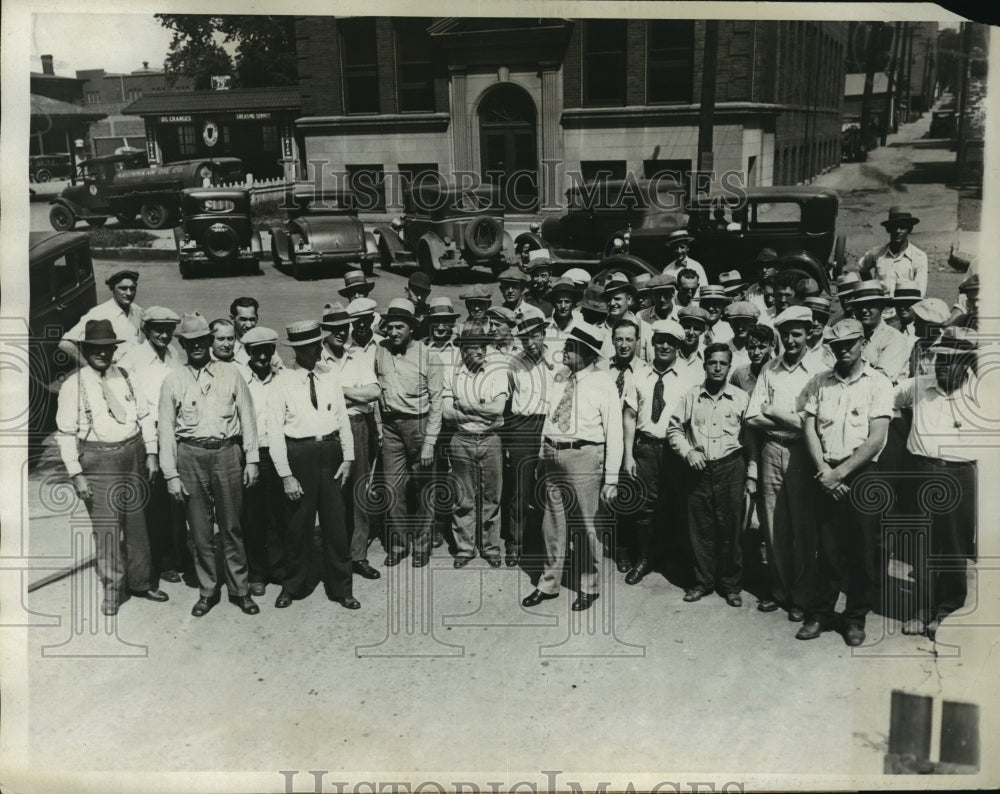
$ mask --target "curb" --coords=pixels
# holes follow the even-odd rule
[[[109,260],[129,259],[140,261],[157,261],[178,263],[176,250],[160,248],[123,247],[119,248],[91,248],[92,259]],[[270,251],[260,253],[258,258],[259,262],[272,262]]]

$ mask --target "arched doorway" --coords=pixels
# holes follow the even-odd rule
[[[501,194],[508,211],[533,211],[537,206],[537,181],[536,114],[534,102],[525,90],[513,84],[505,83],[493,88],[483,97],[478,110],[480,131],[481,171],[484,180],[491,179],[501,187]]]

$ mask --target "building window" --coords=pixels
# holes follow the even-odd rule
[[[261,142],[262,150],[268,152],[275,152],[279,150],[278,129],[276,125],[263,125],[261,128],[262,144]]]
[[[397,88],[398,107],[401,112],[424,111],[434,111],[433,59],[430,38],[426,30],[430,20],[424,19],[395,20]]]
[[[382,164],[369,164],[367,165],[346,165],[348,181],[348,186],[354,194],[357,209],[361,212],[386,212],[386,200],[384,170]]]
[[[86,104],[96,104],[100,102],[100,91],[87,91],[86,94]]]
[[[133,101],[137,100],[141,98],[143,94],[142,88],[134,88],[128,90],[128,97],[129,101]]]
[[[346,113],[380,113],[378,74],[376,24],[374,18],[359,18],[340,22],[343,73],[344,81],[344,100]]]
[[[184,125],[177,128],[177,137],[179,154],[184,155],[192,155],[196,154],[196,134],[194,126],[188,125]]]
[[[647,24],[647,103],[691,103],[693,99],[694,22],[682,20],[650,20]]]
[[[586,105],[624,105],[626,101],[626,67],[627,33],[625,20],[585,20],[583,33],[584,101]]]
[[[614,180],[623,180],[626,176],[626,161],[622,160],[594,160],[590,161],[581,161],[581,171],[583,179],[585,183],[594,181],[600,178]]]
[[[404,164],[400,163],[398,167],[403,188],[408,188],[412,183],[415,177],[420,176],[421,185],[431,185],[444,184],[443,180],[439,172],[437,163],[416,163]]]

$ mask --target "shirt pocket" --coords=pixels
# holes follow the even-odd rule
[[[200,420],[201,410],[200,401],[198,398],[189,396],[184,399],[181,404],[179,409],[180,417],[184,424],[188,426],[194,426],[198,424]]]

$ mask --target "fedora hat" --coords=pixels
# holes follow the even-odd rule
[[[317,320],[305,320],[293,322],[286,327],[286,331],[287,341],[281,343],[287,346],[296,347],[319,342],[329,336],[329,332],[325,331]]]
[[[960,293],[967,294],[974,291],[979,291],[980,285],[978,273],[972,275],[961,283],[958,288]]]
[[[919,286],[917,283],[909,281],[901,281],[896,284],[892,297],[893,303],[915,303],[920,301],[923,297]]]
[[[771,248],[765,248],[760,251],[760,253],[755,257],[754,262],[759,263],[776,263],[779,259],[777,252]]]
[[[427,317],[429,322],[441,321],[447,318],[458,319],[459,313],[454,310],[451,300],[445,296],[441,296],[433,299],[429,302]]]
[[[939,355],[948,355],[965,353],[974,351],[978,348],[976,332],[964,327],[948,326],[943,329],[940,336],[928,350]]]
[[[175,336],[186,339],[196,339],[211,335],[211,331],[208,323],[202,314],[196,311],[189,313],[185,313],[175,333]]]
[[[748,285],[747,280],[743,278],[739,271],[731,270],[719,274],[719,281],[721,285],[726,292],[737,292]]]
[[[886,295],[881,281],[877,280],[868,280],[859,282],[847,301],[851,305],[863,303],[886,303],[890,301],[890,297]]]
[[[543,317],[534,316],[526,319],[516,325],[516,334],[519,336],[526,336],[538,330],[543,330],[548,327],[549,323],[547,319]]]
[[[328,303],[324,305],[323,310],[321,324],[323,328],[328,329],[341,326],[349,325],[351,321],[351,317],[342,304],[339,301],[334,303]]]
[[[368,281],[364,273],[358,270],[352,270],[344,274],[344,287],[337,291],[339,294],[346,297],[348,293],[359,289],[363,289],[366,296],[374,288],[374,284]]]
[[[843,274],[837,278],[835,286],[836,296],[842,300],[847,299],[854,291],[861,280],[860,275],[856,272],[852,271]]]
[[[601,329],[589,323],[578,321],[570,330],[567,336],[567,341],[573,340],[584,345],[599,355],[601,355],[606,333]]]
[[[626,274],[618,272],[613,272],[605,283],[603,295],[605,300],[613,294],[622,291],[626,291],[635,296],[637,291],[635,286]]]
[[[583,292],[583,295],[579,302],[579,309],[606,315],[608,310],[603,293],[603,289],[593,284]]]
[[[117,338],[110,320],[102,319],[95,320],[93,319],[86,322],[83,339],[79,341],[84,344],[97,345],[118,345],[125,341]]]
[[[887,229],[894,226],[902,225],[912,227],[919,223],[919,218],[906,211],[898,207],[891,207],[888,212],[888,216],[886,220],[881,222],[881,225]]]
[[[387,323],[396,320],[402,320],[413,326],[419,325],[420,319],[416,317],[414,304],[406,298],[398,298],[391,301],[383,317],[383,322]]]
[[[556,280],[550,284],[548,298],[553,300],[556,294],[568,293],[575,299],[579,299],[583,292],[583,287],[577,284],[573,281],[564,277]]]
[[[430,292],[432,287],[430,277],[422,271],[416,271],[409,276],[407,286],[411,289],[418,289],[426,292]]]

